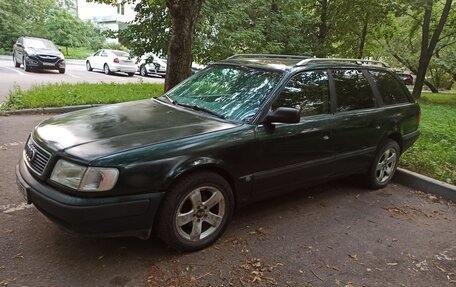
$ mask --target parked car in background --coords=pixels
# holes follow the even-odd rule
[[[152,53],[147,53],[141,57],[138,64],[138,68],[141,76],[156,75],[163,77],[167,76],[166,75],[167,63],[167,59],[158,57],[158,56]],[[193,74],[203,69],[206,66],[193,62],[191,69]]]
[[[413,77],[412,75],[408,73],[404,73],[396,72],[396,73],[401,80],[402,80],[405,85],[413,85]]]
[[[124,51],[105,49],[103,49],[98,51],[91,56],[86,59],[86,67],[87,71],[91,71],[95,69],[101,70],[107,75],[118,72],[127,73],[131,78],[136,73],[137,67],[133,60],[130,57],[129,53]]]
[[[140,57],[138,64],[138,68],[141,75],[145,77],[151,75],[155,75],[163,77],[167,76],[166,75],[166,67],[167,69],[166,59],[163,59],[152,53],[148,53]]]
[[[382,62],[344,59],[324,59],[284,55],[237,55],[209,66],[181,83],[160,97],[82,110],[49,118],[34,128],[26,142],[22,157],[16,168],[17,183],[27,202],[32,203],[51,220],[68,230],[88,235],[120,236],[125,235],[148,238],[153,232],[174,249],[193,251],[209,246],[224,232],[236,208],[248,203],[348,175],[355,175],[373,190],[385,187],[394,176],[400,157],[419,137],[420,107],[400,80]]]
[[[65,73],[66,64],[64,56],[58,47],[56,47],[53,42],[47,39],[22,36],[24,37],[19,37],[13,47],[13,62],[16,68],[23,65],[25,71],[29,72],[33,70],[58,70],[61,74]]]

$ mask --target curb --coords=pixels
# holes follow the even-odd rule
[[[422,175],[402,168],[398,168],[394,177],[394,181],[404,185],[424,192],[433,194],[438,195],[446,199],[456,202],[456,186]]]
[[[71,106],[59,107],[45,108],[27,109],[12,111],[8,111],[0,112],[1,117],[2,116],[17,115],[38,114],[53,114],[70,112],[88,108],[100,106],[102,106],[105,104],[93,104],[89,105],[81,105]]]

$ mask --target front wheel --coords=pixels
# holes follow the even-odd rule
[[[136,73],[127,73],[129,77],[133,77],[135,74]]]
[[[20,64],[17,60],[16,56],[13,54],[13,61],[16,68],[20,67]]]
[[[158,236],[167,244],[174,249],[182,251],[195,251],[207,247],[216,241],[226,228],[233,213],[234,207],[234,200],[232,191],[230,185],[224,178],[217,174],[210,172],[200,172],[189,175],[183,178],[176,183],[166,195],[160,208],[157,223]]]
[[[64,74],[65,72],[65,68],[59,68],[59,72],[60,74]]]
[[[147,70],[145,66],[143,66],[140,68],[140,72],[141,76],[145,77],[149,75],[148,74]]]
[[[368,186],[372,189],[380,189],[385,187],[390,182],[394,175],[399,161],[400,153],[400,148],[397,142],[393,140],[388,139],[382,146],[378,151],[376,156],[369,171],[367,175],[367,182]]]
[[[31,68],[28,66],[25,58],[23,58],[23,66],[25,71],[27,72],[31,72]]]
[[[93,71],[93,67],[92,69],[91,65],[89,61],[86,62],[86,67],[87,71],[90,71],[88,72]]]

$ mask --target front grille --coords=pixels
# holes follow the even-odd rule
[[[57,56],[45,55],[38,55],[38,59],[39,57],[40,61],[50,63],[56,63],[59,58]]]
[[[45,172],[47,165],[51,157],[51,154],[43,149],[33,142],[31,137],[25,146],[24,151],[24,155],[25,161],[29,167],[29,168],[33,170],[36,174],[41,175]]]

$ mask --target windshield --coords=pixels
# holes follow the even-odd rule
[[[169,92],[167,96],[179,104],[195,106],[209,110],[222,116],[227,119],[241,121],[248,121],[255,115],[261,105],[268,96],[281,77],[281,73],[277,72],[234,66],[228,66],[214,65],[198,73]]]
[[[42,49],[46,49],[57,50],[57,49],[54,44],[50,41],[42,39],[35,39],[25,38],[24,41],[24,46],[29,48]]]

